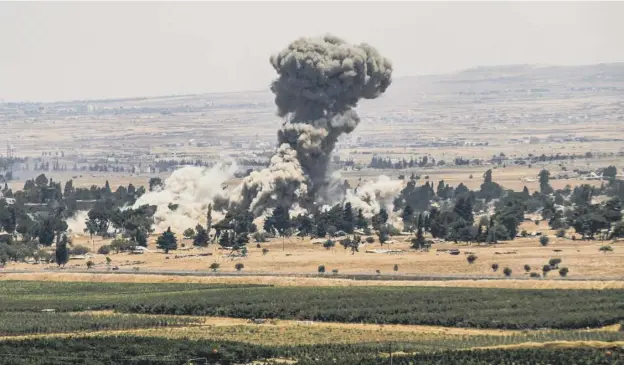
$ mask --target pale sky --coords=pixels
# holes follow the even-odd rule
[[[332,33],[352,43],[368,42],[393,61],[395,77],[451,72],[475,66],[534,63],[560,65],[624,62],[624,2],[573,2],[402,3],[344,2],[206,3],[158,2],[11,3],[1,2],[0,10],[0,101],[43,101],[159,95],[266,89],[275,74],[268,61],[271,54],[279,51],[295,38]]]

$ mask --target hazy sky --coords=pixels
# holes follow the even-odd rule
[[[473,66],[527,63],[556,64],[583,64],[624,61],[624,2],[486,3],[360,3],[356,2],[272,3],[143,3],[10,3],[2,2],[0,8],[0,100],[29,100],[38,101],[250,90],[267,88],[275,73],[268,61],[270,55],[280,50],[296,37],[320,35],[330,32],[353,43],[369,42],[393,61],[396,76],[451,72]]]

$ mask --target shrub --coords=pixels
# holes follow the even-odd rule
[[[75,245],[69,252],[69,254],[72,255],[76,256],[79,255],[84,255],[90,252],[90,249],[87,247],[80,245]]]
[[[539,241],[542,246],[547,246],[549,242],[549,237],[544,235],[540,237]]]
[[[548,273],[552,269],[550,265],[544,265],[542,269],[543,274],[544,278]]]
[[[467,256],[467,260],[469,264],[473,264],[476,260],[477,258],[478,257],[473,254],[471,254]]]
[[[540,276],[540,274],[536,272],[531,272],[530,275],[531,278],[539,278]]]
[[[265,248],[262,249],[262,254],[265,255],[269,252],[269,249]]]
[[[90,269],[95,265],[93,261],[90,260],[86,262],[87,269]]]
[[[498,270],[499,266],[497,263],[495,263],[491,265],[492,270],[495,272]]]
[[[332,272],[333,275],[337,275],[339,271],[338,269],[333,269]]]
[[[395,264],[393,268],[394,271],[397,272],[399,271],[399,267],[398,264]]]
[[[526,272],[530,272],[531,270],[531,269],[530,265],[526,264],[524,265],[524,269]]]
[[[613,250],[612,246],[610,245],[603,245],[605,246],[601,246],[599,250],[600,251],[606,254],[608,252],[612,252]]]
[[[327,250],[329,250],[334,247],[335,247],[335,241],[327,239],[323,244],[323,247]]]
[[[401,230],[396,227],[392,225],[388,225],[388,234],[391,236],[396,236],[401,234]]]
[[[326,265],[320,265],[319,267],[318,265],[318,270],[319,274],[324,274],[326,269],[325,266]]]
[[[522,230],[521,232],[521,236],[523,237],[527,237],[528,236],[528,232],[526,230]]]
[[[507,277],[511,276],[512,272],[512,271],[509,267],[505,267],[503,271],[504,275]]]
[[[559,275],[562,277],[566,277],[569,271],[567,267],[564,267],[559,270]]]
[[[212,272],[218,272],[216,271],[220,268],[220,264],[215,262],[213,263],[208,267],[214,271]]]
[[[561,238],[565,238],[566,231],[564,230],[566,229],[559,229],[556,234],[556,237]]]
[[[380,270],[376,270],[376,274],[379,275],[381,275],[381,271]]]
[[[365,237],[367,238],[365,239],[367,243],[372,244],[370,243],[374,243],[375,239],[371,236],[367,236],[369,237]]]
[[[183,233],[184,238],[191,239],[195,237],[195,232],[193,228],[187,228]]]
[[[244,267],[244,264],[242,263],[236,263],[235,265],[235,269],[240,272]]]
[[[108,267],[111,263],[112,261],[110,258],[110,257],[107,256],[106,259],[106,263]]]
[[[558,266],[561,262],[562,260],[559,258],[551,258],[549,261],[549,266],[550,264],[551,268],[558,268]]]
[[[536,220],[533,222],[537,225],[539,225],[541,221],[540,220]]]
[[[109,245],[104,245],[100,247],[97,252],[98,254],[102,254],[105,255],[110,254],[111,250],[111,246]]]

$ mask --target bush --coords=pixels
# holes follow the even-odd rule
[[[323,244],[323,247],[327,250],[329,250],[334,247],[335,247],[335,241],[327,239]]]
[[[375,239],[371,236],[367,236],[369,237],[366,237],[365,241],[370,244],[375,242]]]
[[[540,278],[540,274],[536,272],[531,272],[530,275],[531,278]]]
[[[540,237],[539,241],[542,246],[547,246],[549,242],[549,237],[544,235]]]
[[[537,225],[539,225],[541,221],[540,220],[536,220],[533,222]]]
[[[333,269],[332,272],[333,275],[337,275],[339,271],[338,269]]]
[[[562,260],[559,258],[551,258],[549,261],[549,266],[550,264],[551,268],[558,268],[558,266],[561,262]]]
[[[524,269],[526,272],[530,272],[531,270],[531,269],[530,265],[526,264],[524,265]]]
[[[566,277],[569,271],[567,267],[564,267],[559,270],[559,275],[562,277]]]
[[[398,264],[395,264],[393,268],[394,271],[397,272],[399,271],[399,267]]]
[[[503,271],[504,275],[507,277],[511,276],[512,272],[512,271],[509,267],[505,267]]]
[[[110,257],[107,256],[106,259],[106,263],[108,267],[111,263],[112,261],[110,258]]]
[[[566,229],[559,229],[556,234],[556,237],[561,238],[565,238],[566,231],[564,230]]]
[[[183,233],[184,238],[191,239],[195,237],[195,232],[193,228],[187,228]]]
[[[262,254],[265,255],[269,252],[269,249],[265,248],[262,249]]]
[[[497,263],[493,263],[491,267],[494,272],[496,272],[498,270],[499,266]]]
[[[548,273],[552,269],[550,265],[544,265],[542,269],[543,274],[544,278]]]
[[[521,232],[521,236],[523,237],[527,237],[528,236],[528,232],[526,230],[522,230]]]
[[[324,274],[326,269],[325,266],[326,265],[320,265],[319,267],[318,265],[318,270],[319,274]]]
[[[401,234],[401,230],[396,227],[395,227],[392,225],[388,225],[388,234],[391,236],[397,236]]]
[[[469,264],[473,264],[476,260],[477,258],[478,257],[473,254],[469,254],[471,255],[467,256],[467,260]]]
[[[212,272],[218,272],[216,271],[220,268],[220,264],[215,262],[213,263],[208,267],[214,271]]]
[[[236,263],[235,265],[235,269],[240,272],[244,267],[244,264],[242,263]]]
[[[600,251],[604,253],[611,252],[613,251],[613,249],[611,245],[603,245],[605,246],[601,246],[599,250]]]
[[[78,256],[79,255],[84,255],[90,252],[90,249],[87,247],[81,245],[77,245],[73,247],[69,252],[70,255]]]
[[[111,250],[111,246],[109,245],[104,245],[100,247],[97,252],[99,254],[107,255],[110,254]]]
[[[90,269],[96,264],[92,261],[90,260],[86,262],[87,269]]]

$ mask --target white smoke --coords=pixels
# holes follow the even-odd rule
[[[88,218],[88,211],[76,211],[72,217],[66,220],[68,226],[68,230],[71,234],[76,235],[85,235],[84,231],[86,227],[85,223]]]
[[[164,231],[169,227],[178,233],[188,228],[194,228],[199,222],[205,222],[208,205],[213,203],[216,198],[226,198],[229,193],[223,189],[223,185],[234,176],[236,169],[235,163],[229,166],[219,164],[211,169],[192,166],[183,167],[175,171],[165,180],[162,188],[146,193],[135,202],[133,208],[137,208],[142,205],[148,204],[158,206],[154,218],[156,232]],[[218,211],[213,211],[213,222],[219,221],[224,215]],[[175,210],[170,209],[170,204],[178,206]]]
[[[404,181],[400,180],[392,180],[389,176],[381,175],[374,181],[369,181],[353,189],[348,189],[346,195],[345,202],[350,202],[355,211],[362,209],[364,215],[367,219],[379,212],[381,208],[385,208],[390,215],[393,210],[393,203],[394,199],[404,186]]]

